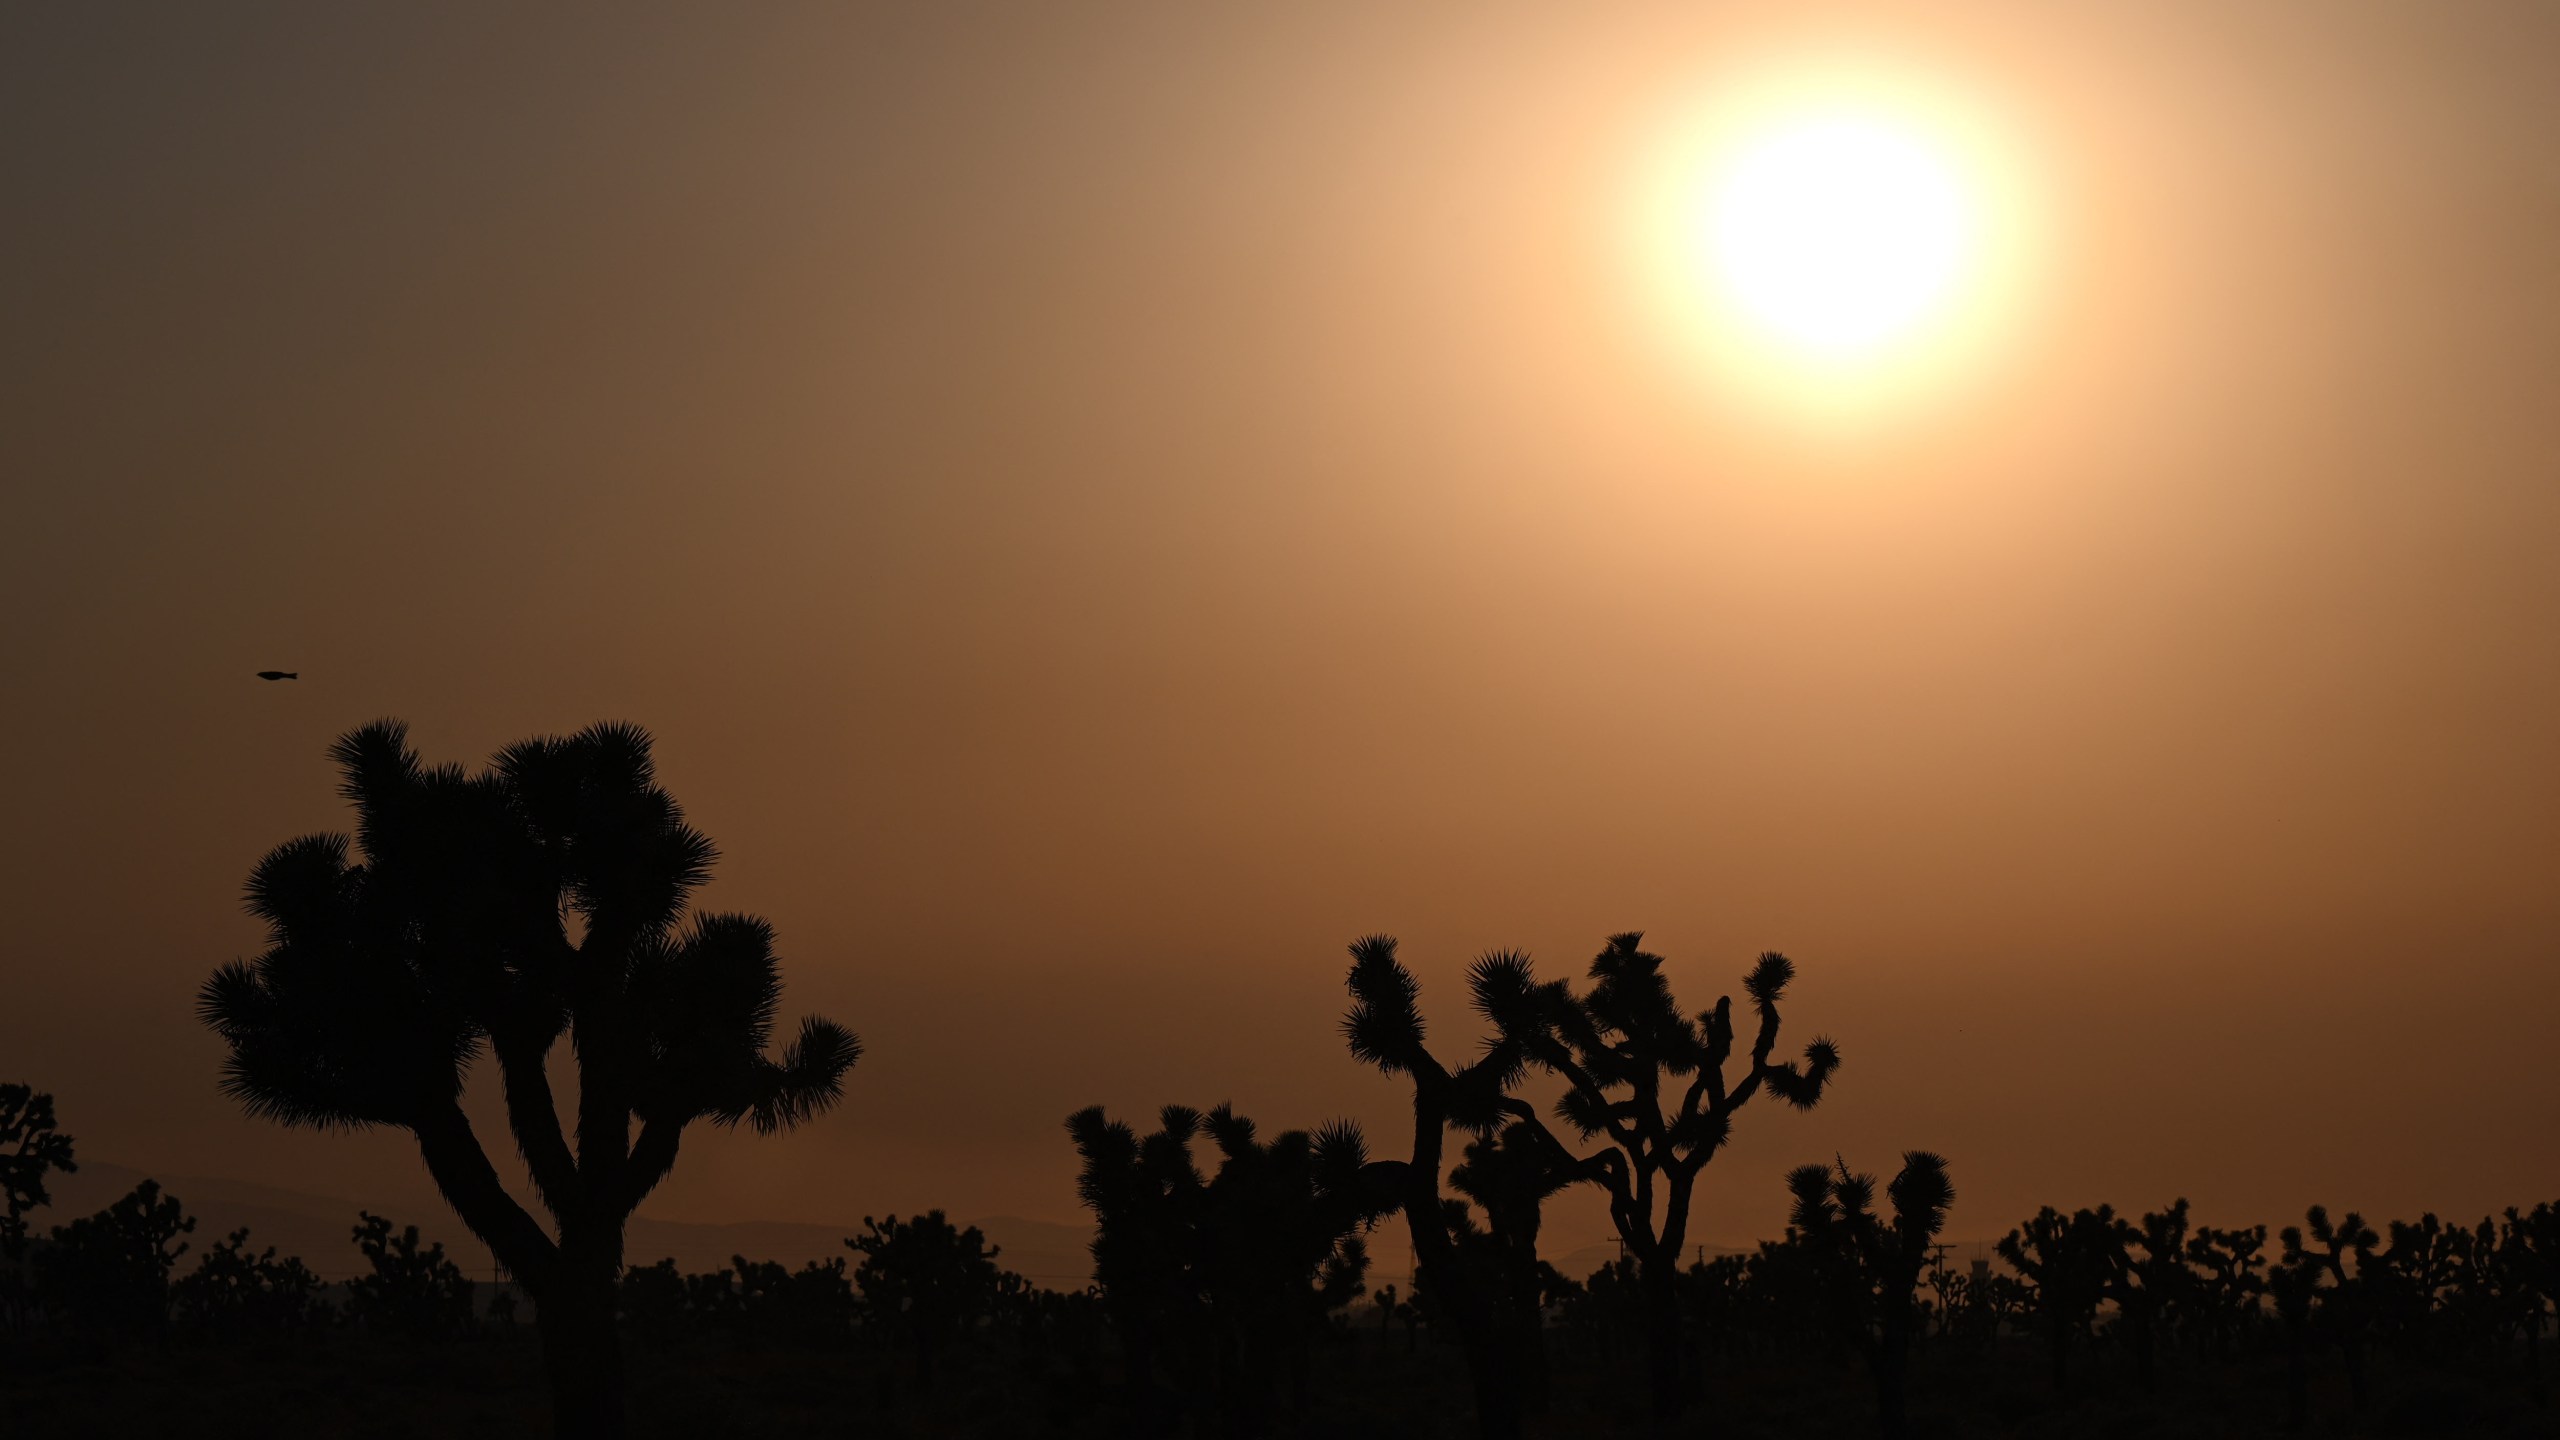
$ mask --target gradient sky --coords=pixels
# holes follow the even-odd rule
[[[14,822],[0,830],[0,1076],[50,1088],[88,1156],[363,1197],[425,1193],[406,1137],[290,1133],[235,1114],[191,1005],[206,972],[259,943],[238,887],[266,846],[344,821],[323,750],[346,727],[397,714],[439,760],[610,717],[652,727],[667,781],[727,856],[707,900],[778,924],[789,993],[867,1039],[845,1108],[784,1141],[695,1133],[649,1214],[835,1222],[894,1208],[1074,1219],[1067,1112],[1230,1100],[1270,1127],[1352,1115],[1402,1149],[1401,1092],[1341,1051],[1343,944],[1370,930],[1401,935],[1450,1047],[1473,1035],[1457,976],[1493,945],[1578,973],[1608,931],[1643,927],[1696,1007],[1771,947],[1800,962],[1790,1034],[1836,1036],[1848,1066],[1812,1115],[1753,1110],[1711,1172],[1694,1238],[1736,1244],[1780,1224],[1786,1166],[1930,1146],[1953,1159],[1959,1236],[1995,1235],[2039,1204],[2196,1205],[2202,1223],[2286,1222],[2309,1203],[2462,1216],[2560,1194],[2560,978],[2560,8],[2538,3],[1493,4],[417,7],[55,4],[0,12],[0,750]],[[2048,230],[2047,262],[2004,357],[1927,406],[1842,434],[1787,424],[1671,362],[1630,293],[1620,230],[1631,169],[1711,79],[1848,51],[1928,74],[2010,127]],[[1564,1246],[1606,1230],[1581,1200],[1551,1222]]]

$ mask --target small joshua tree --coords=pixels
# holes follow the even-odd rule
[[[1943,1159],[1931,1152],[1911,1151],[1885,1192],[1893,1210],[1889,1220],[1874,1211],[1875,1178],[1851,1173],[1844,1164],[1802,1166],[1787,1177],[1794,1200],[1792,1221],[1812,1255],[1826,1319],[1866,1358],[1876,1390],[1880,1430],[1887,1440],[1897,1440],[1906,1432],[1905,1385],[1911,1347],[1924,1322],[1916,1297],[1921,1275],[1955,1194]]]
[[[248,907],[269,926],[269,948],[218,970],[201,991],[200,1012],[230,1050],[222,1087],[253,1114],[294,1126],[408,1129],[446,1201],[535,1299],[557,1433],[569,1440],[610,1440],[623,1432],[622,1366],[614,1316],[627,1218],[674,1165],[683,1131],[697,1119],[780,1132],[830,1106],[860,1049],[851,1033],[810,1018],[777,1058],[769,1055],[781,981],[770,927],[752,916],[688,914],[691,893],[708,879],[716,851],[657,782],[647,734],[618,724],[511,746],[482,774],[421,763],[396,721],[351,731],[333,748],[358,834],[305,836],[269,852],[248,881]],[[539,1222],[502,1183],[461,1104],[466,1069],[484,1054],[496,1058],[512,1137],[551,1225]],[[578,1079],[574,1121],[565,1133],[546,1063],[569,1040]]]
[[[1157,1131],[1141,1139],[1128,1124],[1111,1121],[1098,1105],[1071,1115],[1066,1124],[1082,1162],[1078,1195],[1095,1217],[1094,1275],[1110,1325],[1120,1339],[1130,1403],[1142,1436],[1168,1430],[1173,1422],[1158,1376],[1169,1371],[1179,1390],[1196,1372],[1203,1303],[1194,1278],[1197,1219],[1205,1183],[1189,1148],[1201,1122],[1197,1111],[1182,1106],[1165,1106]]]
[[[1517,1121],[1467,1144],[1461,1163],[1448,1175],[1450,1186],[1476,1203],[1487,1219],[1479,1237],[1461,1215],[1451,1230],[1463,1247],[1472,1239],[1484,1257],[1471,1268],[1492,1280],[1505,1324],[1512,1329],[1510,1356],[1519,1368],[1518,1390],[1524,1414],[1539,1415],[1547,1409],[1549,1387],[1544,1342],[1544,1306],[1553,1269],[1540,1259],[1537,1246],[1544,1202],[1575,1182],[1573,1174],[1560,1163],[1561,1153],[1531,1126]]]
[[[976,1327],[991,1311],[998,1297],[998,1247],[989,1246],[978,1227],[955,1228],[939,1209],[904,1222],[892,1214],[885,1223],[865,1216],[865,1234],[846,1239],[845,1246],[862,1256],[853,1275],[868,1321],[892,1332],[915,1352],[917,1388],[928,1393],[933,1388],[936,1356]]]
[[[840,1344],[849,1330],[858,1305],[843,1256],[807,1261],[796,1271],[774,1261],[751,1262],[733,1254],[731,1270],[723,1272],[721,1279],[736,1278],[731,1319],[743,1332],[761,1342],[804,1347],[824,1347]],[[725,1298],[732,1292],[713,1290]]]
[[[2444,1331],[2464,1321],[2463,1302],[2479,1288],[2473,1283],[2478,1256],[2475,1232],[2459,1225],[2447,1226],[2431,1211],[2414,1223],[2393,1220],[2387,1223],[2388,1247],[2377,1254],[2366,1274],[2372,1283],[2371,1306],[2376,1323],[2388,1330],[2399,1344],[2422,1350],[2444,1342]]]
[[[1151,1373],[1162,1362],[1182,1388],[1197,1391],[1204,1370],[1230,1433],[1255,1433],[1269,1418],[1275,1361],[1303,1396],[1307,1349],[1330,1311],[1356,1297],[1367,1258],[1356,1231],[1393,1208],[1393,1185],[1370,1166],[1359,1130],[1345,1121],[1260,1141],[1252,1122],[1223,1105],[1205,1114],[1173,1105],[1161,1112],[1162,1130],[1143,1139],[1095,1106],[1070,1117],[1069,1128],[1084,1163],[1079,1192],[1097,1217],[1096,1274],[1127,1355],[1143,1426],[1160,1426]],[[1221,1160],[1215,1175],[1203,1178],[1190,1147],[1204,1132],[1217,1146]]]
[[[2139,1383],[2147,1390],[2157,1386],[2157,1337],[2171,1315],[2184,1309],[2195,1279],[2186,1266],[2189,1203],[2182,1197],[2168,1211],[2146,1213],[2137,1227],[2118,1220],[2110,1236],[2109,1273],[2105,1292],[2118,1306],[2119,1321],[2135,1358]]]
[[[2367,1401],[2364,1345],[2371,1312],[2371,1278],[2366,1275],[2382,1237],[2354,1211],[2333,1225],[2324,1205],[2309,1208],[2305,1227],[2286,1226],[2280,1233],[2283,1256],[2271,1285],[2287,1328],[2298,1368],[2303,1362],[2314,1327],[2339,1348],[2349,1378],[2351,1403],[2360,1411]]]
[[[2206,1351],[2217,1356],[2229,1356],[2241,1336],[2261,1319],[2261,1299],[2267,1292],[2264,1249],[2268,1228],[2261,1225],[2231,1231],[2199,1226],[2188,1244],[2188,1259],[2196,1278],[2190,1291]]]
[[[13,1258],[23,1254],[27,1232],[26,1212],[51,1203],[45,1180],[51,1171],[76,1172],[73,1139],[57,1131],[53,1097],[21,1084],[0,1084],[0,1203],[6,1206],[0,1217],[0,1254]]]
[[[170,1280],[176,1261],[190,1248],[181,1238],[197,1225],[175,1197],[164,1194],[156,1181],[147,1179],[104,1211],[52,1229],[50,1243],[34,1251],[33,1265],[39,1301],[64,1316],[75,1328],[96,1332],[137,1334],[158,1332],[168,1320]]]
[[[2121,1246],[2117,1220],[2111,1206],[2101,1205],[2094,1210],[2082,1209],[2066,1217],[2049,1205],[1997,1243],[1998,1254],[2032,1287],[2031,1304],[2048,1342],[2052,1381],[2058,1388],[2066,1382],[2072,1340],[2089,1338],[2099,1306],[2105,1298]]]
[[[360,1223],[352,1229],[353,1240],[367,1262],[369,1272],[348,1282],[348,1317],[373,1332],[414,1341],[450,1340],[466,1334],[474,1327],[474,1284],[448,1256],[441,1242],[424,1243],[416,1225],[395,1229],[391,1220],[360,1210]]]
[[[2531,1393],[2537,1405],[2550,1402],[2543,1375],[2541,1348],[2545,1313],[2560,1300],[2560,1206],[2543,1202],[2527,1213],[2512,1207],[2505,1210],[2498,1243],[2499,1267],[2515,1300],[2516,1321],[2526,1337],[2528,1376]]]
[[[177,1279],[172,1288],[173,1307],[182,1326],[200,1333],[225,1335],[289,1333],[309,1327],[327,1315],[327,1306],[319,1299],[320,1278],[296,1257],[279,1258],[273,1245],[261,1251],[248,1250],[249,1230],[242,1228],[209,1247],[195,1270]]]
[[[1795,969],[1783,954],[1763,953],[1743,982],[1758,1021],[1745,1066],[1735,1078],[1725,1074],[1737,1041],[1730,996],[1692,1018],[1678,1009],[1659,958],[1642,950],[1640,931],[1613,936],[1590,966],[1590,989],[1578,996],[1562,981],[1540,984],[1523,954],[1499,954],[1479,962],[1475,977],[1479,1007],[1498,1025],[1503,1043],[1567,1083],[1556,1114],[1586,1141],[1601,1137],[1607,1144],[1589,1157],[1573,1157],[1526,1102],[1505,1100],[1503,1109],[1555,1144],[1560,1172],[1604,1186],[1618,1233],[1638,1267],[1642,1290],[1653,1413],[1666,1424],[1683,1410],[1689,1393],[1677,1290],[1694,1187],[1700,1172],[1728,1140],[1735,1113],[1764,1090],[1800,1110],[1816,1105],[1841,1064],[1837,1048],[1825,1037],[1806,1045],[1801,1063],[1773,1059],[1781,1025],[1778,1005]]]

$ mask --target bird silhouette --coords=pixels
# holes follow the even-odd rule
[[[288,672],[276,670],[264,670],[257,673],[257,677],[265,681],[298,680],[298,672]]]

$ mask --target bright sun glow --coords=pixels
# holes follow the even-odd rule
[[[1872,354],[1922,327],[1956,296],[1971,249],[1973,222],[1969,201],[1951,167],[1918,137],[1872,118],[1824,115],[1786,124],[1747,141],[1708,196],[1703,236],[1718,282],[1738,309],[1779,342],[1834,361]]]
[[[1666,107],[1640,160],[1628,233],[1637,251],[1635,298],[1649,329],[1704,380],[1712,404],[1855,429],[1971,385],[2017,327],[2040,250],[2018,139],[1951,86],[1911,71],[1865,62],[1787,64],[1738,58],[1731,72],[1701,76],[1688,101]]]

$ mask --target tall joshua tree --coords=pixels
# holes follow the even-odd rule
[[[1877,1393],[1880,1430],[1886,1440],[1898,1440],[1906,1431],[1904,1395],[1910,1351],[1923,1323],[1915,1291],[1955,1194],[1944,1159],[1931,1152],[1911,1151],[1885,1191],[1893,1212],[1889,1219],[1875,1212],[1875,1177],[1850,1173],[1844,1164],[1802,1166],[1788,1175],[1788,1186],[1794,1198],[1792,1222],[1814,1254],[1827,1320],[1866,1358]]]
[[[1499,1034],[1467,1065],[1451,1068],[1428,1047],[1416,980],[1397,958],[1394,938],[1376,934],[1353,943],[1347,985],[1353,1001],[1341,1024],[1353,1057],[1411,1081],[1415,1122],[1408,1160],[1384,1163],[1411,1239],[1421,1285],[1459,1339],[1472,1382],[1479,1431],[1485,1440],[1514,1440],[1520,1433],[1520,1335],[1505,1319],[1503,1278],[1498,1268],[1475,1263],[1463,1250],[1441,1188],[1447,1131],[1453,1126],[1485,1133],[1501,1121],[1504,1092],[1521,1074],[1524,1051],[1519,1043]],[[1489,1001],[1508,997],[1515,984],[1513,957],[1498,955],[1479,960],[1470,975],[1478,1009],[1492,1019]],[[1589,1167],[1573,1167],[1565,1156],[1572,1179],[1588,1178]]]
[[[357,834],[303,836],[268,853],[248,880],[248,908],[270,927],[265,952],[220,968],[202,989],[201,1016],[230,1046],[222,1087],[254,1114],[292,1126],[408,1129],[446,1200],[535,1299],[559,1435],[613,1437],[623,1430],[620,1357],[612,1320],[627,1217],[674,1164],[683,1130],[698,1118],[772,1134],[830,1106],[860,1051],[856,1037],[825,1020],[807,1019],[777,1060],[767,1054],[781,987],[770,926],[753,916],[688,914],[690,892],[707,879],[717,852],[655,780],[649,736],[634,726],[608,725],[509,747],[482,773],[422,764],[396,721],[353,730],[333,747]],[[467,1069],[485,1054],[498,1062],[510,1130],[550,1224],[542,1224],[501,1182],[460,1103]],[[578,1081],[574,1122],[565,1132],[545,1066],[561,1039],[569,1039]]]
[[[1538,983],[1524,954],[1497,954],[1480,961],[1475,975],[1478,1005],[1499,1027],[1502,1043],[1567,1083],[1555,1113],[1587,1142],[1600,1137],[1605,1146],[1586,1158],[1573,1155],[1525,1101],[1504,1100],[1504,1111],[1529,1124],[1559,1153],[1559,1168],[1605,1187],[1615,1227],[1637,1265],[1648,1346],[1649,1390],[1657,1422],[1675,1420],[1689,1399],[1677,1288],[1694,1187],[1700,1172],[1727,1141],[1735,1113],[1764,1090],[1800,1110],[1814,1107],[1839,1068],[1840,1056],[1830,1039],[1817,1037],[1804,1048],[1802,1063],[1773,1060],[1781,1025],[1779,1003],[1795,967],[1780,953],[1763,953],[1743,982],[1758,1021],[1743,1070],[1728,1079],[1736,1038],[1730,995],[1691,1019],[1676,1004],[1658,956],[1641,950],[1641,931],[1613,936],[1589,967],[1590,989],[1576,996],[1564,981]]]

